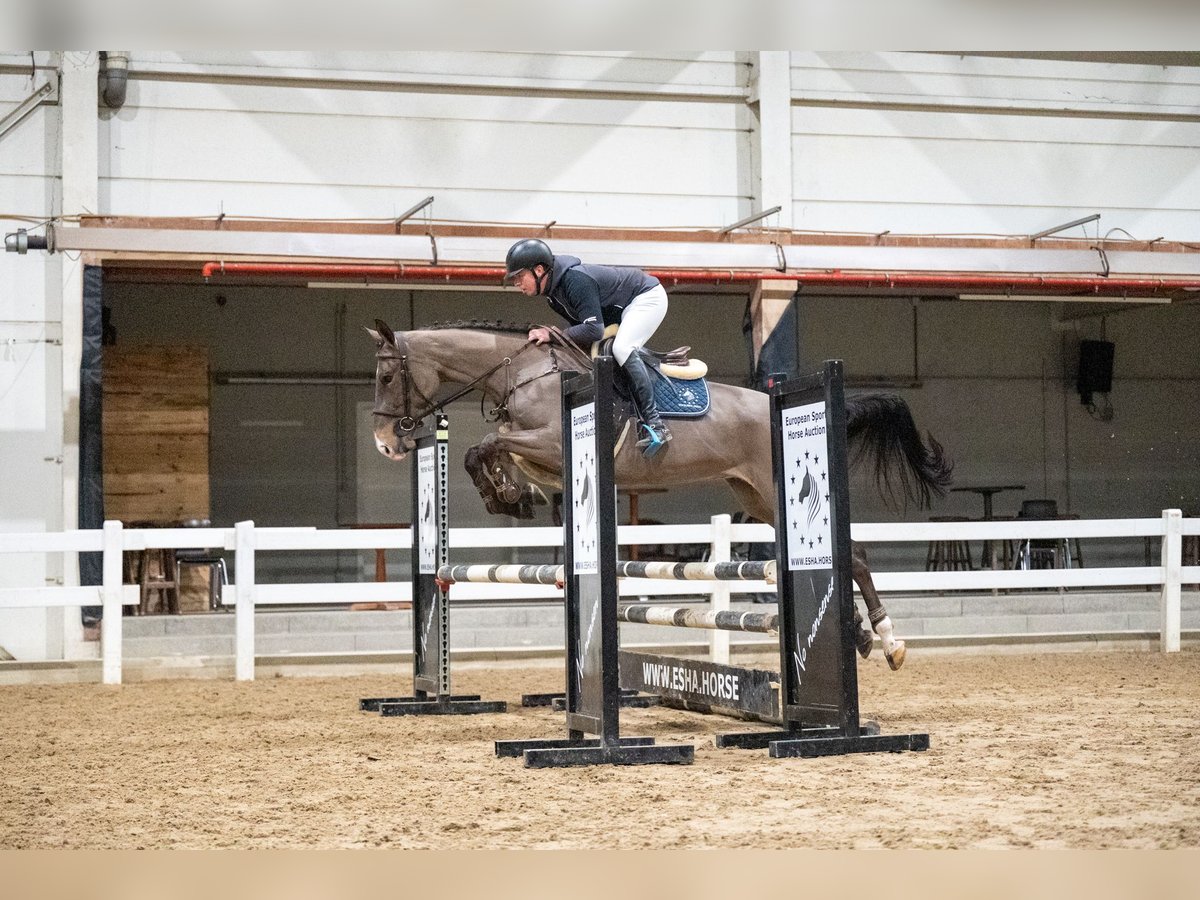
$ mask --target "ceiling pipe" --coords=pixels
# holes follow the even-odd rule
[[[498,285],[506,270],[502,267],[445,266],[415,265],[266,263],[242,263],[208,262],[202,266],[202,275],[206,280],[215,275],[267,275],[310,279],[315,278],[377,279],[383,281],[392,281],[404,279],[461,280],[495,280]]]
[[[672,286],[683,284],[727,284],[766,281],[795,281],[802,285],[867,289],[910,290],[917,288],[963,291],[988,291],[1001,294],[1025,291],[1060,292],[1065,296],[1086,293],[1096,296],[1155,295],[1179,291],[1200,291],[1200,281],[1153,278],[1121,278],[1105,277],[903,273],[825,271],[667,270],[648,268],[647,272]],[[415,280],[468,281],[477,283],[500,282],[506,270],[499,267],[407,265],[208,262],[203,265],[202,274],[206,281],[216,275],[273,276],[323,280],[340,278],[386,281]]]

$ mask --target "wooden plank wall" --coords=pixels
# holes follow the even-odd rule
[[[103,390],[104,489],[106,518],[165,525],[210,517],[209,458],[209,369],[208,348],[197,346],[114,346],[104,347]]]

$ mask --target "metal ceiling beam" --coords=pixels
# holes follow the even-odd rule
[[[56,229],[56,249],[107,254],[141,253],[168,256],[194,255],[217,260],[288,258],[390,262],[401,261],[430,264],[435,262],[428,235],[401,235],[120,228],[62,226]],[[1096,251],[1018,248],[853,246],[804,244],[784,246],[786,270],[838,270],[883,272],[1004,273],[1103,275],[1103,266]],[[572,240],[568,250],[590,262],[654,269],[735,269],[780,270],[780,258],[775,244],[666,241]],[[1108,250],[1109,275],[1200,278],[1200,254]],[[451,236],[437,238],[437,265],[498,265],[504,258],[513,237]]]

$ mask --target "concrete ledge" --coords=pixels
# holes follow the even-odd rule
[[[910,648],[924,652],[1003,653],[1128,651],[1157,652],[1161,640],[1158,631],[1096,631],[1067,633],[980,635],[904,636]],[[401,684],[411,683],[412,652],[360,652],[255,655],[256,677],[338,676],[395,673]],[[163,658],[125,660],[122,679],[127,683],[174,679],[233,679],[235,659],[231,656],[182,655]],[[0,661],[0,685],[71,683],[95,683],[101,680],[101,662],[97,659],[62,661]],[[562,646],[507,648],[464,648],[450,651],[454,665],[473,668],[494,666],[561,665]],[[708,642],[692,641],[680,643],[628,643],[624,647],[647,652],[699,657],[708,653]],[[732,657],[762,656],[776,652],[776,642],[770,638],[731,644]],[[1200,647],[1200,629],[1181,632],[1181,646]]]

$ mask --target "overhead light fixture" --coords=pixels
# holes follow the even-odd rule
[[[781,211],[782,207],[778,205],[746,217],[732,224],[720,229],[718,233],[725,234],[744,226],[760,220]]]
[[[397,228],[405,221],[434,202],[434,196],[429,196],[402,213],[396,218],[394,223]]]
[[[1145,297],[1056,295],[996,294],[959,294],[957,299],[967,301],[1016,301],[1062,303],[1108,303],[1131,304],[1169,304],[1173,301],[1168,297]]]
[[[1041,238],[1067,230],[1073,227],[1080,226],[1101,219],[1101,214],[1097,213],[1089,216],[1083,217],[1039,232],[1030,236],[1030,241],[1035,241]]]

